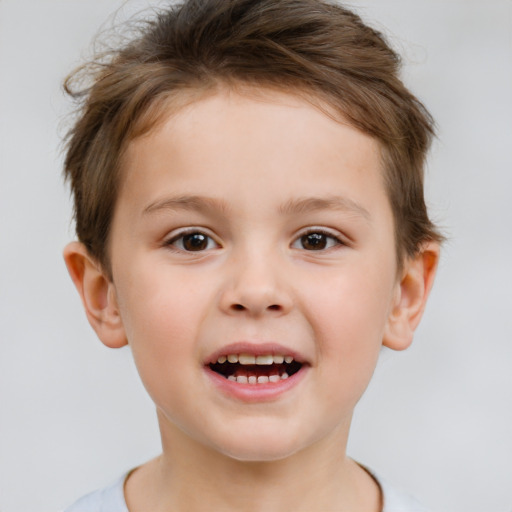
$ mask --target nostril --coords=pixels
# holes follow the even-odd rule
[[[240,304],[234,304],[230,307],[234,310],[237,311],[244,311],[247,309],[244,305]],[[277,304],[274,304],[267,307],[267,310],[274,311],[279,311],[281,310],[281,306]]]
[[[280,303],[274,304],[270,303],[268,306],[263,303],[259,304],[243,303],[238,303],[234,302],[229,305],[229,310],[232,312],[247,312],[251,314],[261,314],[265,312],[274,312],[278,313],[282,312],[285,308]]]

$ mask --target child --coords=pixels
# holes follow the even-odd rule
[[[66,89],[83,100],[81,114],[69,137],[65,172],[74,193],[78,241],[68,245],[63,256],[92,326],[103,343],[114,349],[129,344],[142,380],[156,406],[163,448],[162,455],[125,474],[115,485],[82,498],[67,511],[267,511],[424,511],[414,500],[390,488],[380,478],[345,455],[352,411],[371,378],[382,345],[401,351],[410,345],[435,275],[441,237],[428,218],[423,197],[423,164],[432,134],[432,121],[425,109],[397,78],[399,60],[380,35],[343,7],[319,0],[192,0],[173,6],[147,23],[139,36],[92,71],[94,82],[85,92],[75,91],[69,79]]]

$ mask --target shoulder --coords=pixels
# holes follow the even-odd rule
[[[381,487],[383,499],[383,507],[382,512],[429,512],[429,510],[419,503],[414,497],[392,486],[379,476],[372,472],[371,473]]]
[[[94,491],[84,496],[62,512],[128,512],[124,496],[124,483],[128,473],[127,473],[106,488]]]

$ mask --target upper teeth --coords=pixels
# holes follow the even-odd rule
[[[292,356],[275,355],[270,354],[254,356],[256,355],[240,353],[242,354],[229,354],[226,356],[219,356],[216,362],[222,364],[227,361],[230,363],[238,363],[242,365],[263,365],[282,364],[283,362],[290,363],[294,360]]]

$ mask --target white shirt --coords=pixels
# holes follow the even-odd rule
[[[129,512],[126,503],[124,496],[124,483],[128,472],[111,485],[103,489],[95,491],[86,495],[63,511],[65,512]],[[373,472],[371,473],[374,477],[381,487],[383,498],[383,507],[382,512],[429,512],[426,508],[421,505],[411,496],[395,489],[388,484]]]

